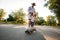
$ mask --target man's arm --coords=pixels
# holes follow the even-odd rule
[[[31,10],[31,7],[28,7],[28,11],[30,14]]]

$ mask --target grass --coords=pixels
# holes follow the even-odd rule
[[[60,30],[60,26],[53,26],[51,27],[59,28]]]

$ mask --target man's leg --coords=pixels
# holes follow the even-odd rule
[[[28,23],[28,27],[30,27],[31,23],[31,19],[29,19]]]

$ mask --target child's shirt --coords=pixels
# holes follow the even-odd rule
[[[31,17],[31,22],[34,22],[34,18],[36,17],[32,16]]]

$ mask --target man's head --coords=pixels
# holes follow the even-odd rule
[[[32,3],[32,6],[36,6],[36,4],[34,3]]]

